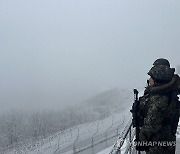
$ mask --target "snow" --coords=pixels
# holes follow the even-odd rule
[[[109,154],[111,150],[113,147],[114,146],[111,146],[97,153],[98,154]],[[125,151],[127,146],[127,142],[126,140],[121,148],[121,154],[125,153]]]
[[[112,116],[100,121],[97,121],[80,125],[70,128],[62,132],[60,132],[54,135],[42,140],[32,144],[26,145],[25,146],[18,149],[15,149],[7,151],[6,154],[25,154],[23,153],[30,154],[52,154],[56,151],[57,151],[70,147],[68,152],[67,150],[66,154],[72,153],[72,145],[75,143],[83,143],[84,141],[92,139],[92,137],[95,137],[99,135],[104,134],[109,131],[117,129],[119,126],[119,133],[124,127],[125,123],[121,125],[125,116],[125,121],[130,117],[129,109],[127,110],[126,110],[122,113],[117,114],[113,114]],[[106,154],[111,150],[112,146],[111,146],[106,149],[102,151],[97,153],[98,154]],[[177,135],[177,138],[180,138],[179,127]],[[121,150],[125,149],[124,144]],[[141,91],[139,95],[141,96],[143,92]]]
[[[66,148],[71,146],[71,148],[69,148],[69,150],[71,149],[72,150],[72,145],[75,143],[82,143],[86,140],[92,139],[92,137],[97,138],[98,140],[98,135],[104,134],[107,132],[114,130],[116,131],[118,127],[119,129],[119,133],[121,132],[124,127],[125,123],[122,122],[125,120],[125,122],[127,117],[128,119],[130,114],[128,109],[123,112],[124,113],[114,114],[112,116],[100,121],[97,121],[89,123],[76,126],[68,129],[62,132],[60,132],[54,135],[35,143],[28,145],[25,146],[18,149],[9,150],[6,154],[25,154],[23,153],[30,154],[52,154],[56,151],[58,151]],[[72,153],[72,151],[68,151],[66,152],[68,153]]]
[[[110,147],[105,149],[97,153],[98,154],[108,154],[111,150],[113,147],[113,146]]]

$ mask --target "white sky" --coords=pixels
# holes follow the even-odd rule
[[[0,77],[0,109],[20,108],[24,109],[47,108],[61,108],[69,104],[80,102],[105,89],[116,87],[140,88],[146,84],[147,72],[151,67],[154,60],[161,57],[169,59],[173,68],[180,64],[179,60],[180,56],[180,1],[178,0],[75,0],[4,0],[0,0],[0,68],[1,72]]]

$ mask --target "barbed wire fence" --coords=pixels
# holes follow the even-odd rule
[[[122,154],[120,153],[127,154],[135,154],[136,152],[136,151],[132,143],[134,139],[135,135],[135,130],[132,126],[132,120],[131,117],[121,133],[118,137],[117,141],[116,141],[111,150],[109,154]]]
[[[75,129],[77,129],[76,133],[72,132],[72,129],[74,130],[74,128],[71,128],[70,129],[66,131],[60,132],[49,137],[40,139],[39,140],[30,142],[28,140],[27,144],[21,143],[15,144],[11,147],[7,147],[4,149],[0,150],[0,153],[5,154],[10,152],[14,154],[23,154],[28,152],[29,151],[34,151],[34,149],[37,153],[41,150],[49,149],[53,149],[52,153],[56,154],[68,152],[70,151],[73,154],[78,154],[82,153],[87,150],[91,150],[91,153],[96,153],[99,145],[101,145],[101,149],[99,151],[112,145],[115,141],[117,137],[122,130],[121,126],[124,124],[125,120],[125,116],[120,120],[123,121],[119,124],[120,119],[118,122],[118,125],[114,126],[115,124],[115,119],[113,115],[109,118],[112,121],[107,124],[110,126],[103,126],[105,127],[105,131],[101,132],[100,128],[99,127],[101,122],[103,121],[97,121],[95,125],[95,130],[91,137],[87,139],[81,139],[80,129],[79,126],[76,126]],[[61,145],[67,141],[62,141],[62,136],[63,134],[71,136],[72,140],[73,140],[72,144],[64,148]]]
[[[93,137],[83,140],[79,140],[79,130],[78,133],[77,138],[73,144],[63,149],[59,148],[55,150],[54,154],[62,154],[68,152],[74,154],[89,153],[93,153],[93,154],[103,149],[107,148],[112,145],[116,140],[122,130],[121,125],[122,127],[125,122],[125,116],[124,116],[122,121],[117,127],[113,128],[114,122],[114,117],[112,114],[112,118],[111,125],[107,128],[105,132],[101,133],[99,131],[99,127],[100,121],[97,122],[96,126],[96,130],[92,136]]]
[[[73,144],[73,153],[76,153],[75,145],[79,138],[79,126],[78,128],[78,132],[77,137]]]

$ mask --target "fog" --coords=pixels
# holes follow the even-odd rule
[[[81,102],[100,92],[116,87],[127,88],[132,89],[136,87],[143,88],[148,77],[147,73],[151,67],[154,60],[161,57],[169,59],[172,67],[179,65],[180,49],[180,8],[180,1],[176,0],[158,0],[154,1],[150,0],[138,0],[134,1],[128,0],[51,0],[33,0],[29,1],[19,0],[0,0],[0,79],[0,110],[23,109],[60,109],[72,104]]]

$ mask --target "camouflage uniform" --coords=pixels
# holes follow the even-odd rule
[[[156,141],[168,141],[166,142],[173,141],[171,142],[176,141],[176,136],[175,136],[179,119],[179,115],[178,104],[179,104],[177,95],[176,91],[172,91],[172,90],[167,91],[167,89],[164,91],[155,91],[151,94],[151,89],[164,84],[170,82],[174,75],[174,73],[172,69],[168,66],[162,65],[157,65],[159,66],[154,66],[148,73],[154,80],[156,85],[148,87],[145,91],[145,95],[144,96],[140,98],[140,109],[139,114],[144,117],[144,119],[142,123],[142,125],[139,136],[141,141],[149,141],[153,142]],[[146,154],[175,154],[175,146],[166,146],[157,145],[153,146],[149,146],[146,150]]]

